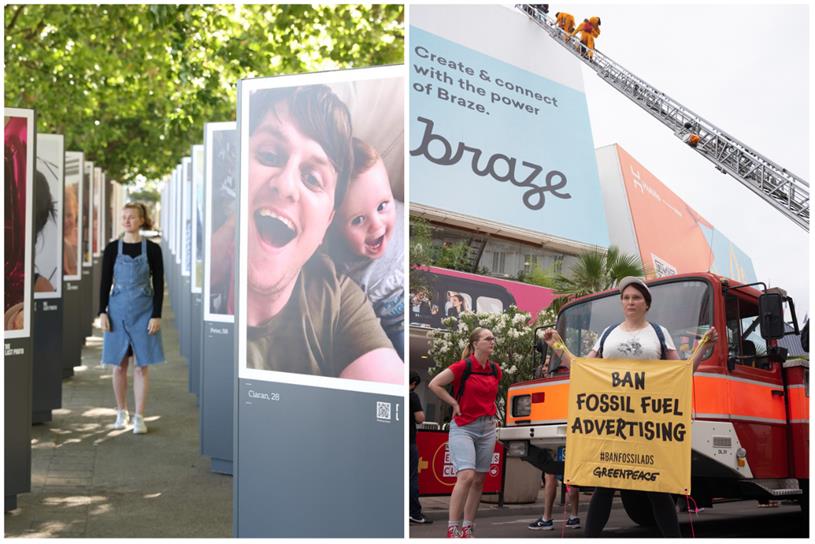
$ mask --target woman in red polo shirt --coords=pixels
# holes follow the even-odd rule
[[[489,470],[496,440],[495,401],[501,376],[501,370],[498,364],[489,360],[495,346],[496,339],[490,330],[476,327],[469,338],[469,342],[462,355],[462,360],[453,364],[433,378],[428,387],[442,400],[452,406],[453,413],[448,440],[448,448],[456,473],[457,481],[451,494],[447,537],[452,538],[460,537],[467,538],[473,536],[473,523],[478,507],[486,475]],[[454,384],[455,397],[451,396],[445,388],[450,383]]]

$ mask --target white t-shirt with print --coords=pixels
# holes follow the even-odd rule
[[[603,359],[628,359],[657,360],[661,359],[661,351],[659,339],[651,324],[647,322],[644,328],[634,331],[624,331],[621,324],[614,328],[605,340],[603,348]],[[663,333],[667,350],[676,350],[675,345],[669,331],[664,327],[660,326]],[[601,334],[592,349],[596,352],[599,352]]]

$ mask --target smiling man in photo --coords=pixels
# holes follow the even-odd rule
[[[248,335],[247,366],[251,368],[403,384],[403,364],[381,327],[368,299],[354,282],[336,272],[333,261],[318,251],[337,208],[342,202],[349,180],[352,157],[352,135],[350,115],[346,106],[326,85],[307,86],[256,91],[251,97],[248,163],[248,230],[247,317]]]

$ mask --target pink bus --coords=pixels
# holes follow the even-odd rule
[[[423,280],[423,286],[411,287],[409,307],[410,311],[410,325],[428,328],[442,328],[441,319],[450,316],[456,316],[463,311],[501,313],[511,305],[530,313],[533,318],[550,305],[555,296],[553,291],[547,288],[520,282],[434,267],[424,267],[418,273]]]

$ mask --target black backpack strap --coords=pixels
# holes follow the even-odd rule
[[[649,322],[653,328],[657,336],[660,343],[661,359],[666,359],[667,351],[667,346],[665,337],[663,332],[661,326],[653,322]]]
[[[603,352],[604,344],[606,340],[609,335],[616,327],[620,325],[620,322],[610,326],[605,329],[602,334],[600,339],[599,348],[597,355],[598,359],[603,357]]]
[[[466,381],[472,373],[472,361],[470,356],[465,361],[465,367],[457,390],[455,396],[457,403],[462,397]]]

